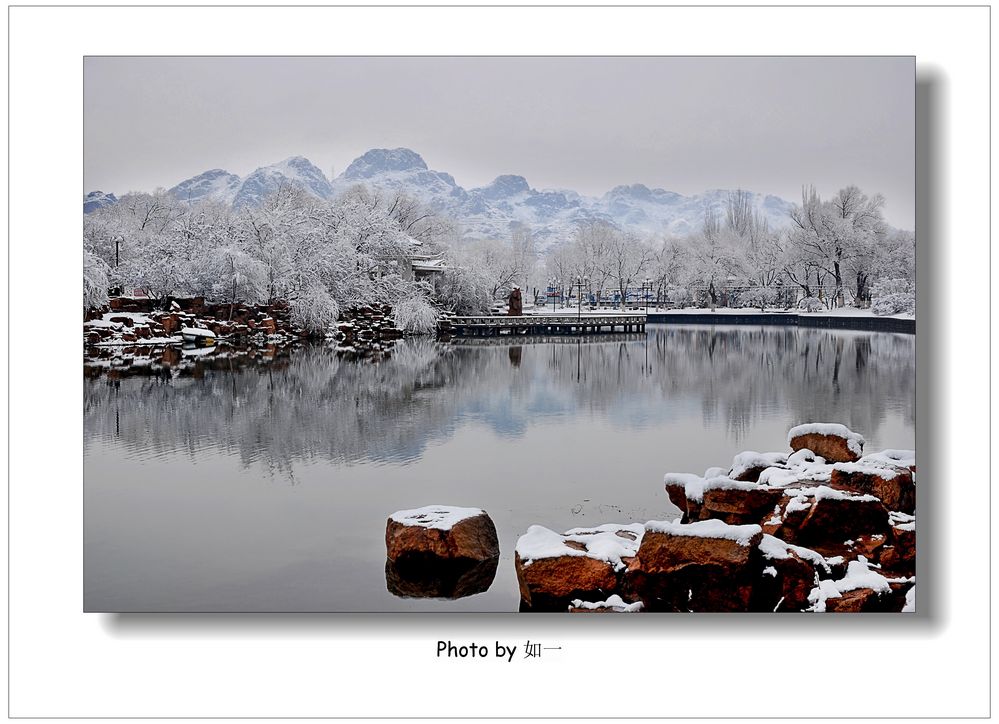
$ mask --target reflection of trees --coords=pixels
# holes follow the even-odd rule
[[[85,381],[85,442],[112,438],[129,452],[149,457],[184,451],[193,456],[210,449],[238,456],[245,465],[258,465],[289,475],[294,462],[322,460],[348,464],[364,461],[403,462],[419,457],[428,443],[446,438],[467,421],[481,422],[502,436],[522,436],[532,421],[569,416],[606,419],[618,427],[634,428],[699,417],[704,424],[722,423],[737,440],[763,419],[777,419],[783,422],[840,421],[863,433],[874,434],[889,413],[898,414],[908,426],[914,424],[914,336],[775,327],[765,328],[650,327],[648,338],[501,346],[447,346],[425,339],[403,339],[380,364],[342,358],[324,347],[305,347],[279,367],[233,365],[207,369],[201,377],[102,379]]]

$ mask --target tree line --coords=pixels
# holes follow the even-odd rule
[[[198,295],[216,303],[287,303],[296,322],[315,333],[327,330],[343,310],[376,302],[392,304],[399,325],[415,331],[433,328],[442,309],[462,314],[479,314],[505,299],[513,287],[547,289],[552,282],[564,289],[576,283],[588,298],[625,300],[640,284],[657,305],[801,307],[871,306],[876,313],[912,312],[914,307],[915,249],[913,233],[890,228],[883,219],[884,199],[850,185],[825,201],[810,187],[791,211],[788,225],[774,231],[756,210],[747,191],[731,192],[723,214],[707,210],[699,230],[686,236],[643,236],[598,219],[579,224],[572,235],[540,256],[529,228],[515,225],[505,239],[466,240],[459,225],[406,195],[355,187],[331,200],[320,200],[293,186],[281,188],[258,207],[234,207],[219,201],[184,202],[165,192],[133,193],[84,217],[84,308],[106,305],[109,291],[140,289],[155,299]],[[431,282],[415,279],[413,260],[441,259],[441,271]]]

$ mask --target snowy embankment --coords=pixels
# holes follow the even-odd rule
[[[760,307],[748,307],[740,308],[718,307],[713,310],[709,307],[667,308],[658,308],[652,305],[647,308],[643,306],[625,309],[591,309],[584,304],[581,312],[582,316],[601,316],[642,314],[695,315],[713,314],[718,316],[733,315],[763,315],[796,316],[804,318],[825,317],[835,317],[914,320],[916,316],[911,314],[876,315],[869,309],[860,309],[853,307],[826,309],[815,312],[769,308],[761,311]],[[539,307],[524,307],[523,314],[527,316],[575,315],[581,311],[575,306],[561,306],[554,308],[549,306],[545,308]]]
[[[709,308],[656,309],[652,306],[649,311],[650,314],[690,314],[745,315],[749,314],[764,315],[798,316],[803,318],[814,317],[852,317],[882,319],[915,319],[915,315],[905,314],[883,315],[876,315],[869,309],[860,309],[853,307],[826,309],[815,312],[806,312],[798,310],[770,309],[761,310],[757,307],[735,308],[719,307],[713,311]]]
[[[710,468],[705,474],[667,473],[664,478],[666,494],[681,513],[676,520],[606,525],[559,534],[541,526],[531,526],[517,543],[515,561],[523,606],[531,610],[592,611],[811,611],[816,612],[913,611],[915,607],[915,451],[891,450],[863,455],[864,437],[838,424],[822,423],[797,426],[788,435],[789,452],[742,452],[725,468]]]

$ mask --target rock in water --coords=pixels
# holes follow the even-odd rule
[[[499,556],[499,545],[495,525],[489,516],[482,509],[437,505],[431,505],[416,509],[399,511],[389,516],[386,529],[386,547],[388,561],[397,562],[409,556],[431,556],[451,560],[484,561]]]
[[[515,564],[524,610],[541,611],[565,611],[572,600],[603,600],[618,590],[620,577],[639,547],[644,529],[642,524],[608,524],[590,528],[576,528],[560,534],[538,525],[531,526],[517,542]]]
[[[860,434],[853,432],[843,425],[834,423],[811,423],[793,427],[788,434],[788,443],[795,452],[806,448],[829,462],[855,462],[862,456],[865,440]]]
[[[750,610],[753,587],[762,572],[762,556],[758,547],[763,537],[760,525],[729,525],[717,519],[690,523],[651,521],[645,525],[645,532],[635,560],[629,565],[625,587],[628,592],[642,601],[647,611],[693,611],[710,612]]]

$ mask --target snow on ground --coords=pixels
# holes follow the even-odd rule
[[[533,525],[518,540],[515,549],[525,567],[535,560],[565,556],[588,557],[609,563],[618,571],[625,566],[622,558],[635,556],[646,528],[642,523],[630,524],[606,524],[590,528],[574,528],[561,535],[543,526]]]
[[[747,315],[745,314],[814,317],[828,316],[833,317],[864,317],[900,319],[915,319],[913,315],[902,314],[890,315],[876,315],[868,309],[860,309],[853,307],[836,308],[813,313],[800,312],[796,310],[768,309],[762,313],[758,307],[737,308],[719,307],[713,312],[708,308],[657,309],[650,306],[649,314],[690,314]]]
[[[484,511],[478,508],[469,508],[439,505],[430,505],[415,509],[398,511],[390,515],[390,520],[409,526],[415,526],[443,530],[450,530],[456,524],[464,520],[484,514]]]

